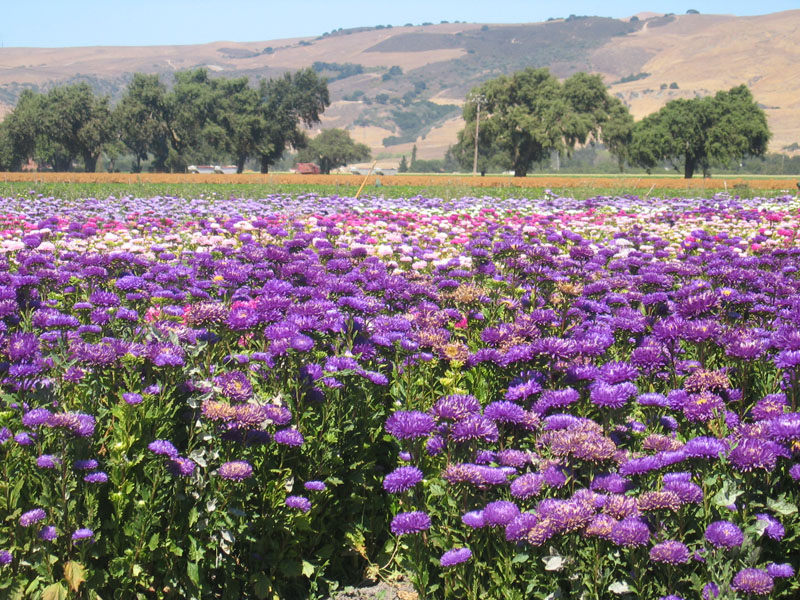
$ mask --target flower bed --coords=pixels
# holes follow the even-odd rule
[[[451,598],[672,598],[797,597],[800,454],[800,295],[799,203],[793,198],[718,199],[554,198],[531,200],[398,198],[364,200],[308,195],[247,199],[132,197],[69,201],[33,196],[0,199],[0,378],[0,594],[12,598],[286,598],[323,597],[341,586],[403,570],[422,597]]]

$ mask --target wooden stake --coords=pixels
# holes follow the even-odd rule
[[[375,160],[369,170],[357,192],[355,197],[358,198],[360,195],[368,179],[371,174],[377,163],[377,160]]]

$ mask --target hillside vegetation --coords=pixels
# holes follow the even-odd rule
[[[118,99],[134,72],[157,73],[167,85],[172,85],[174,72],[204,66],[214,75],[230,77],[248,76],[254,81],[309,66],[329,79],[332,103],[317,129],[348,128],[356,141],[368,144],[376,157],[408,154],[416,143],[420,158],[442,157],[463,124],[460,108],[467,90],[491,78],[527,67],[547,67],[561,79],[581,70],[601,74],[613,94],[625,102],[637,118],[650,114],[672,99],[705,96],[744,82],[767,114],[773,134],[771,151],[789,151],[800,142],[800,47],[795,41],[800,22],[800,10],[756,17],[738,17],[714,15],[675,15],[626,20],[577,16],[531,24],[486,25],[462,23],[395,27],[379,26],[329,32],[318,37],[239,43],[227,41],[194,46],[59,48],[0,48],[0,114],[9,110],[24,89],[45,91],[56,85],[86,81],[97,91]]]

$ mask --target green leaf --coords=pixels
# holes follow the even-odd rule
[[[199,570],[198,563],[194,562],[189,562],[187,565],[187,574],[190,580],[196,587],[200,587]]]
[[[42,600],[67,600],[67,590],[60,582],[52,584],[46,588],[42,593]]]
[[[151,552],[156,550],[158,546],[159,542],[159,533],[155,532],[151,537],[149,541],[148,546]]]
[[[767,507],[772,511],[782,516],[788,516],[798,512],[797,506],[782,499],[776,500],[769,499],[767,502]]]
[[[312,577],[315,571],[315,566],[311,563],[303,559],[302,564],[302,573],[305,577],[310,578]]]
[[[727,484],[724,484],[722,488],[712,497],[712,502],[717,506],[725,507],[734,504],[736,500],[743,492],[734,489],[729,491]]]
[[[253,575],[253,586],[254,592],[258,600],[265,600],[268,598],[270,589],[269,579],[262,571]]]
[[[302,573],[302,566],[299,561],[291,560],[285,560],[280,563],[279,567],[281,572],[288,577],[299,577]]]
[[[529,555],[526,553],[518,553],[512,558],[511,562],[512,564],[516,564],[520,563],[525,562],[529,559]]]
[[[75,561],[70,561],[64,564],[64,576],[70,589],[75,592],[78,591],[81,583],[86,581],[85,576],[85,568],[79,563]]]

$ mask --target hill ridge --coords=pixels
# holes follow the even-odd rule
[[[800,18],[800,9],[744,18],[728,15],[658,15],[642,18],[571,17],[538,23],[444,23],[438,25],[362,28],[314,37],[242,42],[225,40],[196,45],[108,46],[66,48],[0,48],[0,113],[9,110],[23,89],[47,90],[51,86],[87,80],[98,91],[117,99],[134,72],[157,73],[170,85],[174,71],[203,67],[220,76],[274,77],[288,70],[314,66],[330,78],[332,104],[325,113],[320,127],[345,127],[380,156],[408,154],[416,142],[419,158],[441,158],[462,125],[459,107],[470,88],[487,79],[528,66],[549,68],[560,78],[581,70],[602,74],[612,93],[626,102],[637,119],[649,114],[673,98],[707,95],[745,82],[766,111],[774,135],[770,149],[778,151],[800,142]]]

